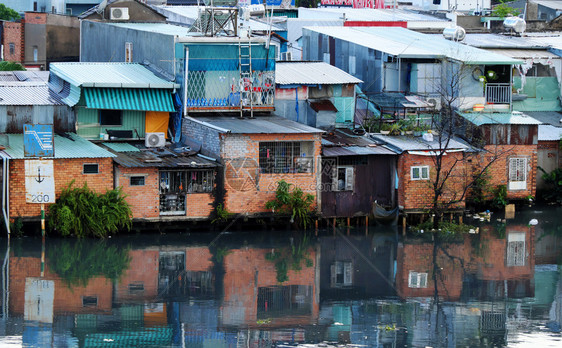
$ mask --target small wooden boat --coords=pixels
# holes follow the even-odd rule
[[[373,213],[375,221],[382,224],[397,224],[399,213],[399,207],[394,208],[390,210],[385,209],[384,207],[380,205],[375,201],[373,204]]]

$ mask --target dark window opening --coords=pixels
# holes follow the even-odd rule
[[[145,177],[143,176],[133,176],[131,177],[130,178],[130,186],[144,186],[145,184]]]
[[[10,43],[9,46],[9,50],[10,54],[14,54],[15,52],[15,45],[14,43]]]
[[[136,282],[134,283],[130,283],[128,286],[129,294],[136,294],[143,293],[144,291],[144,283],[140,282]]]
[[[97,296],[84,296],[83,295],[82,300],[83,307],[97,307],[98,300]]]
[[[84,164],[83,167],[83,174],[98,174],[99,172],[99,165],[97,164]]]
[[[122,110],[100,110],[99,113],[99,122],[101,126],[122,126]]]

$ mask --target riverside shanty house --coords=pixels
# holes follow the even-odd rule
[[[178,85],[163,79],[157,76],[143,65],[134,63],[52,63],[50,69],[49,86],[61,99],[67,105],[74,108],[76,117],[76,134],[88,139],[144,139],[145,135],[153,133],[167,138],[170,113],[175,111],[173,100],[173,94]]]
[[[295,62],[276,62],[275,71],[276,90],[275,107],[275,114],[310,126],[325,129],[337,127],[348,127],[353,124],[355,111],[355,86],[362,81],[339,69],[324,62]]]
[[[74,185],[79,187],[86,183],[90,188],[99,193],[103,193],[109,189],[113,189],[113,170],[112,159],[115,155],[83,138],[73,133],[54,134],[54,157],[42,159],[53,162],[55,194],[58,197],[63,189],[74,180]],[[2,196],[7,198],[3,204],[9,219],[14,219],[20,217],[24,219],[40,219],[40,204],[26,203],[26,188],[25,179],[26,175],[25,162],[30,159],[39,159],[24,156],[24,143],[23,134],[5,134],[0,136],[0,144],[3,148],[0,152],[4,165],[3,176],[3,187],[6,188]]]
[[[491,158],[496,158],[488,169],[490,179],[488,184],[491,189],[501,185],[505,185],[507,189],[507,199],[523,199],[531,196],[535,197],[536,191],[538,136],[538,126],[543,123],[521,112],[515,111],[508,113],[478,112],[464,112],[458,112],[464,122],[464,127],[458,129],[460,133],[464,132],[465,136],[482,145],[485,151],[477,159],[474,166],[485,166]]]
[[[188,220],[205,219],[209,217],[215,206],[215,180],[218,164],[213,161],[197,156],[197,152],[188,147],[147,147],[142,143],[112,142],[104,142],[103,146],[116,155],[114,159],[114,173],[115,187],[121,187],[127,196],[126,200],[130,203],[134,220],[154,221],[170,219],[177,220]]]
[[[55,132],[74,132],[75,128],[75,123],[74,110],[63,103],[61,99],[56,93],[49,89],[47,82],[49,77],[49,72],[39,71],[9,71],[0,73],[0,133],[23,133],[23,124],[52,124]]]
[[[321,207],[322,217],[368,217],[372,212],[374,202],[384,206],[395,207],[397,200],[395,187],[396,183],[396,165],[398,157],[396,152],[388,148],[381,143],[350,129],[340,128],[327,132],[322,139],[322,184]]]
[[[219,116],[183,118],[182,134],[187,143],[200,144],[202,154],[219,160],[223,167],[220,171],[224,181],[224,189],[217,188],[218,194],[224,196],[224,208],[231,213],[240,213],[249,216],[272,212],[265,208],[266,202],[274,198],[278,181],[283,180],[299,187],[306,193],[312,194],[316,201],[320,196],[321,179],[320,164],[321,130],[314,128],[277,116],[261,116],[253,118],[246,118]]]
[[[396,167],[398,204],[402,207],[405,213],[422,213],[432,207],[433,190],[432,183],[435,178],[436,163],[434,158],[443,150],[442,174],[446,171],[451,173],[444,188],[444,192],[441,198],[443,203],[458,200],[464,189],[467,174],[466,161],[467,152],[472,151],[470,146],[460,139],[451,137],[446,148],[447,136],[441,136],[441,144],[439,136],[429,137],[424,138],[415,136],[394,136],[371,134],[373,139],[399,154]],[[463,199],[450,207],[450,211],[462,210],[465,206],[465,200]]]

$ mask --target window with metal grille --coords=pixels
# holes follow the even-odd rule
[[[95,163],[93,164],[84,164],[83,167],[83,174],[98,174],[99,172],[99,165]]]
[[[145,176],[131,176],[130,179],[130,186],[144,186],[145,184]]]
[[[507,237],[508,242],[507,245],[507,252],[506,263],[508,267],[517,266],[525,266],[525,258],[526,254],[525,247],[525,233],[509,233]]]
[[[526,190],[527,170],[527,158],[510,158],[509,163],[509,183],[508,188],[511,190]]]
[[[181,214],[185,213],[185,205],[186,195],[196,193],[208,193],[212,192],[214,183],[214,170],[200,170],[196,171],[184,170],[163,170],[159,172],[160,178],[160,213]]]
[[[144,283],[142,282],[135,282],[129,284],[128,287],[129,294],[140,294],[144,293]]]
[[[97,296],[83,296],[82,299],[83,307],[97,307],[98,300]]]
[[[313,142],[259,142],[259,163],[261,173],[268,174],[291,173],[313,173]]]
[[[411,168],[411,180],[429,180],[429,166],[414,166],[412,167]]]
[[[427,288],[427,279],[428,273],[420,273],[412,271],[411,272],[410,270],[409,275],[408,287],[413,288]]]
[[[14,54],[15,52],[15,45],[14,43],[10,43],[9,46],[9,50],[10,54]]]

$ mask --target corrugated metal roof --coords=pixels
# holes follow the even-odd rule
[[[323,133],[324,131],[319,129],[307,126],[300,123],[276,116],[259,116],[261,117],[250,118],[228,117],[198,117],[196,118],[188,117],[189,120],[208,126],[212,127],[218,130],[222,133],[249,134],[283,134],[316,133]]]
[[[54,143],[55,159],[70,158],[102,158],[115,157],[115,155],[108,151],[73,133],[65,133],[65,137],[57,134],[54,137]],[[7,148],[3,152],[13,159],[21,159],[30,158],[24,156],[23,141],[23,134],[6,134],[8,140],[8,144],[1,144]]]
[[[526,114],[543,123],[552,125],[556,127],[562,126],[562,112],[553,111],[549,111],[535,112],[525,111]]]
[[[476,34],[467,34],[462,43],[471,46],[481,48],[489,48],[522,49],[546,49],[550,46],[526,36],[521,37],[487,33],[478,33]],[[435,36],[442,36],[442,34],[435,34]]]
[[[114,143],[106,142],[102,144],[107,147],[111,150],[115,152],[139,152],[142,151],[138,148],[128,143]]]
[[[40,82],[47,83],[49,76],[49,71],[2,71],[0,74],[0,85],[4,83],[1,82],[7,81],[18,82],[16,81],[27,82]]]
[[[179,86],[173,82],[167,81],[157,76],[141,64],[133,63],[106,63],[75,62],[71,63],[50,63],[50,72],[58,76],[64,80],[75,86],[84,87],[117,88],[160,88],[171,89]]]
[[[184,154],[178,154],[166,149],[165,154],[158,153],[157,150],[146,150],[148,151],[126,152],[117,152],[113,162],[115,162],[124,167],[134,168],[145,167],[172,168],[201,169],[215,168],[220,166],[218,163],[208,160],[196,155],[192,152]]]
[[[401,152],[406,151],[426,151],[437,150],[440,148],[439,143],[439,137],[434,136],[433,141],[428,142],[423,140],[422,137],[402,136],[391,136],[375,134],[370,134],[374,139],[385,143],[391,148],[393,148]],[[467,151],[473,148],[459,138],[453,137],[449,141],[447,150],[460,150]],[[441,143],[444,148],[447,137],[442,137]]]
[[[276,62],[275,78],[276,84],[280,85],[307,84],[312,84],[316,85],[321,84],[337,84],[362,83],[363,81],[358,79],[342,70],[324,62]]]
[[[99,109],[128,110],[153,111],[171,112],[175,111],[170,90],[142,88],[85,88],[84,93],[86,104],[88,108]]]
[[[532,2],[540,5],[545,7],[557,10],[562,10],[562,1],[552,0],[533,0]]]
[[[531,125],[538,125],[543,123],[525,114],[520,112],[506,113],[466,113],[458,112],[459,115],[468,121],[477,126],[488,124],[508,124]]]
[[[437,22],[446,23],[450,21],[443,19],[433,16],[406,10],[396,9],[347,8],[344,7],[340,8],[316,8],[312,9],[302,8],[298,8],[299,18],[310,19],[337,19],[341,18],[345,15],[345,20],[360,21],[408,21]]]
[[[374,155],[396,155],[397,153],[386,148],[382,146],[371,147],[351,146],[336,146],[334,147],[323,147],[322,150],[323,156],[330,157],[351,156]]]
[[[561,57],[550,52],[546,50],[521,49],[520,49],[487,49],[488,51],[507,56],[517,59],[561,59]]]
[[[557,141],[562,140],[562,127],[557,127],[550,125],[539,125],[538,128],[538,141]]]
[[[519,64],[524,62],[513,59],[484,50],[454,42],[435,35],[429,35],[398,27],[307,27],[303,30],[311,30],[326,35],[389,54],[396,57],[407,58],[415,58],[438,59],[447,58],[470,64],[486,64],[490,65]]]
[[[183,37],[193,35],[189,33],[189,28],[185,26],[175,25],[164,23],[108,23],[111,25],[118,27],[126,28],[135,30],[140,31],[144,31],[158,33],[167,35],[178,36]]]
[[[34,82],[28,83],[17,82],[10,86],[0,86],[0,105],[64,105],[61,97],[49,89],[45,83],[38,85]]]

